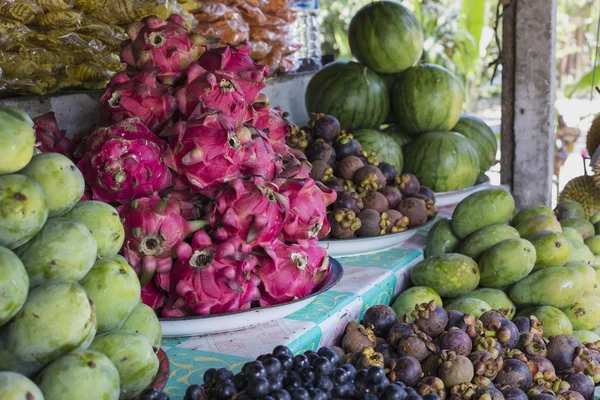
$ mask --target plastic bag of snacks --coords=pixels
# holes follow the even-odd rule
[[[290,56],[300,49],[301,45],[293,42],[291,27],[296,17],[295,12],[289,8],[288,0],[209,0],[203,2],[193,13],[198,23],[194,30],[205,35],[220,38],[220,45],[240,43],[244,41],[249,41],[251,46],[251,57],[257,62],[268,65],[272,72],[291,72],[297,69],[297,63]]]
[[[120,43],[127,38],[125,28],[129,23],[140,20],[149,15],[156,15],[165,20],[172,12],[182,15],[190,27],[195,23],[194,17],[175,0],[0,0],[0,93],[0,97],[18,94],[48,94],[69,88],[102,89],[113,75],[124,68],[119,59]],[[192,0],[183,0],[188,8]]]

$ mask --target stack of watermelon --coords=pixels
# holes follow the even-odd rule
[[[449,70],[437,65],[420,63],[424,44],[424,35],[418,19],[409,9],[396,1],[384,0],[371,3],[359,10],[352,20],[348,34],[352,53],[359,62],[335,62],[323,68],[309,83],[305,97],[306,108],[309,113],[325,113],[337,117],[343,129],[360,137],[360,142],[368,152],[387,148],[388,158],[403,159],[404,169],[397,172],[414,173],[422,183],[437,192],[448,192],[473,186],[479,175],[486,172],[496,161],[497,142],[493,131],[481,120],[473,116],[462,114],[464,98],[463,84]],[[389,148],[390,136],[400,145]],[[389,127],[383,131],[379,130],[384,123]]]

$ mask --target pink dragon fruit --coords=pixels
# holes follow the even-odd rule
[[[91,188],[94,198],[106,202],[116,202],[124,204],[131,200],[152,195],[152,193],[168,188],[171,184],[171,173],[163,162],[162,155],[166,147],[165,143],[151,132],[138,118],[129,118],[109,127],[99,129],[92,133],[87,141],[85,154],[77,166],[82,172],[87,183]]]
[[[337,195],[335,191],[310,178],[302,180],[284,180],[280,179],[276,181],[279,188],[280,193],[286,197],[289,201],[290,207],[290,212],[283,230],[283,239],[292,242],[320,237],[324,237],[330,232],[330,226],[327,217],[327,206],[335,202]]]
[[[190,251],[177,260],[171,273],[172,286],[169,295],[169,301],[162,311],[162,317],[177,317],[189,315],[209,315],[248,309],[260,296],[258,288],[260,281],[255,272],[257,260],[237,237],[220,243],[214,243],[205,231],[197,231],[193,237]]]
[[[170,86],[159,84],[156,79],[161,70],[157,67],[142,70],[132,78],[125,72],[118,73],[111,79],[104,94],[100,100],[100,120],[103,125],[110,125],[121,121],[127,118],[137,117],[151,130],[155,133],[160,133],[161,129],[167,124],[176,109],[176,103],[174,98],[171,94],[172,90]]]
[[[212,113],[206,113],[198,118],[176,123],[171,130],[167,133],[170,137],[170,146],[165,155],[165,163],[176,172],[180,179],[206,196],[213,197],[214,193],[222,184],[237,178],[242,174],[241,169],[245,159],[252,160],[254,143],[251,131],[246,127],[236,127],[234,120],[224,114]]]
[[[268,138],[265,133],[249,125],[245,126],[250,130],[253,141],[250,150],[252,151],[247,151],[240,169],[241,175],[260,176],[269,181],[274,180],[277,175],[282,172],[283,164],[283,159],[273,148]]]
[[[293,129],[293,125],[288,122],[285,118],[288,115],[279,108],[272,108],[267,105],[265,106],[254,106],[254,111],[252,120],[250,122],[254,127],[267,133],[270,142],[275,150],[283,155],[286,147],[286,138]]]
[[[264,247],[264,254],[258,256],[259,265],[258,274],[261,280],[260,288],[261,292],[260,305],[265,306],[278,304],[302,298],[310,295],[329,273],[329,259],[327,255],[327,250],[319,246],[317,240],[311,240],[293,244],[286,244],[278,240],[270,246]]]
[[[278,173],[278,178],[283,179],[306,179],[310,178],[310,173],[312,169],[312,165],[308,162],[304,153],[298,150],[286,146],[285,156],[283,156],[282,172]]]
[[[190,217],[197,217],[199,214],[193,215],[193,205],[169,198],[162,198],[156,194],[151,197],[147,197],[134,200],[118,209],[125,231],[125,239],[122,250],[124,256],[140,277],[140,281],[143,287],[150,281],[156,272],[163,273],[170,271],[172,267],[172,258],[179,254],[184,243],[184,239],[205,225],[205,221],[195,220],[186,220],[183,215],[185,214]]]
[[[287,219],[288,207],[287,200],[279,194],[277,186],[265,180],[261,177],[254,177],[246,180],[237,179],[230,182],[218,191],[207,217],[216,238],[223,241],[237,237],[241,239],[254,248],[270,244],[280,233]]]
[[[254,103],[259,93],[266,85],[265,79],[269,74],[269,70],[268,66],[255,63],[249,56],[250,45],[247,43],[242,43],[234,46],[230,45],[225,47],[215,48],[208,48],[206,52],[198,59],[198,64],[206,70],[214,73],[219,80],[225,79],[236,85],[244,95],[245,102],[250,105]]]
[[[36,147],[41,153],[52,152],[59,153],[68,157],[70,157],[73,146],[70,140],[66,136],[66,131],[59,129],[54,112],[49,112],[33,119],[36,138]]]
[[[141,292],[141,298],[142,302],[150,307],[156,311],[160,310],[165,304],[167,300],[165,293],[160,290],[155,284],[152,280],[151,282],[142,287]]]
[[[145,17],[141,22],[133,22],[127,27],[126,32],[130,39],[124,42],[120,54],[121,61],[134,68],[141,69],[158,67],[162,70],[158,75],[158,80],[164,84],[173,85],[183,70],[199,57],[199,46],[208,42],[202,36],[188,31],[184,20],[180,15],[172,14],[166,21],[154,16]]]

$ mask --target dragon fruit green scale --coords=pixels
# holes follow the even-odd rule
[[[167,144],[155,135],[137,118],[129,118],[109,127],[99,129],[93,132],[88,139],[86,151],[78,166],[91,189],[95,199],[106,202],[126,203],[137,198],[148,196],[157,191],[163,190],[171,186],[172,180],[171,173],[164,163],[162,156]]]
[[[199,57],[199,47],[203,42],[204,38],[200,35],[189,32],[183,18],[173,13],[166,21],[154,16],[145,17],[141,22],[134,22],[127,27],[126,31],[130,39],[125,42],[120,54],[121,61],[134,68],[141,69],[152,67],[158,67],[162,70],[158,75],[158,80],[164,84],[173,85],[183,70]]]

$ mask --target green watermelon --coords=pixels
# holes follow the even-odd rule
[[[427,132],[440,131],[450,131],[460,119],[464,98],[462,83],[453,74],[443,67],[431,64],[422,64],[406,71],[399,76],[392,93],[393,117],[402,132],[413,135]]]
[[[451,130],[460,133],[473,141],[479,156],[480,164],[480,172],[485,173],[496,161],[497,146],[498,146],[495,134],[489,126],[482,120],[474,116],[466,114],[462,114],[458,124]]]
[[[411,136],[401,132],[396,125],[390,125],[384,129],[383,128],[383,132],[389,135],[400,145],[403,150],[406,146],[412,140]]]
[[[421,184],[430,188],[435,192],[444,192],[453,191],[473,186],[477,179],[480,170],[478,154],[470,140],[461,134],[454,132],[430,132],[417,137],[405,148],[405,163],[403,172],[412,173],[417,177]]]
[[[351,132],[357,129],[376,129],[383,123],[389,112],[389,99],[385,83],[377,74],[367,67],[355,62],[335,62],[324,67],[312,77],[306,90],[305,97],[305,104],[308,113],[323,113],[335,116],[340,122],[342,129]]]
[[[402,171],[404,163],[402,148],[392,136],[380,131],[369,129],[363,129],[352,132],[352,135],[361,145],[366,152],[369,153],[373,152],[377,153],[376,160],[380,162],[386,162],[394,166],[399,173]]]
[[[355,58],[375,71],[381,73],[396,73],[401,72],[415,65],[420,59],[423,51],[424,37],[422,29],[418,19],[409,9],[398,2],[384,0],[371,3],[365,6],[356,13],[351,21],[348,32],[348,37],[351,51]]]

